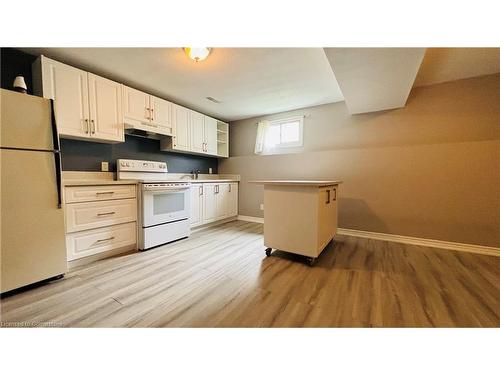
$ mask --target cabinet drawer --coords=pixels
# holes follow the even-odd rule
[[[69,261],[122,247],[136,244],[136,222],[123,224],[113,226],[74,233],[66,234],[66,242],[68,257]]]
[[[136,199],[123,199],[119,200],[115,200],[96,202],[75,203],[66,205],[66,232],[68,233],[96,228],[135,221],[137,217],[137,204]]]
[[[117,199],[132,198],[136,198],[136,185],[101,185],[97,186],[70,186],[65,188],[65,202],[68,203],[84,202]]]

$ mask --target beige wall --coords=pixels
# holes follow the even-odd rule
[[[263,200],[262,187],[247,183],[254,179],[339,179],[345,181],[340,190],[339,227],[491,246],[500,246],[500,74],[413,89],[405,109],[350,116],[344,103],[329,104],[276,115],[238,121],[231,124],[230,139],[231,157],[219,163],[219,173],[241,173],[240,204],[239,215],[264,216],[258,207]],[[304,114],[304,150],[300,153],[281,155],[258,156],[253,153],[257,122],[261,119],[271,119],[290,114]]]

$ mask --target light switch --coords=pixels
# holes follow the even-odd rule
[[[109,163],[107,162],[101,162],[101,171],[106,172],[110,171],[109,170]]]

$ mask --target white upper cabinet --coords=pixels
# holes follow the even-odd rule
[[[121,94],[121,85],[117,83],[41,56],[34,64],[34,81],[35,93],[54,100],[55,114],[59,135],[64,138],[73,138],[87,140],[107,142],[124,142]]]
[[[217,120],[207,116],[204,116],[205,151],[205,152],[211,155],[217,155]]]
[[[174,135],[172,137],[164,138],[162,141],[162,149],[185,151],[191,151],[191,137],[190,124],[189,120],[190,114],[188,109],[178,105],[172,103],[172,123]]]
[[[191,136],[192,144],[192,151],[199,153],[205,153],[205,147],[204,124],[204,115],[194,111],[190,111]]]
[[[172,116],[172,103],[160,98],[154,96],[150,96],[151,122],[152,126],[159,126],[159,134],[169,135],[173,135]]]
[[[124,141],[124,132],[122,112],[122,85],[115,82],[89,73],[88,80],[90,108],[90,131],[92,136],[104,140],[122,142]]]
[[[191,151],[204,154],[217,155],[217,120],[214,119],[197,112],[191,110],[190,115],[191,137],[192,144],[191,145]]]
[[[89,99],[88,98],[88,81],[87,72],[72,67],[49,59],[42,55],[36,64],[37,69],[34,69],[34,74],[41,83],[35,89],[35,93],[49,99],[54,99],[54,110],[58,131],[61,136],[65,136],[73,138],[90,137]]]
[[[149,100],[149,95],[138,90],[125,86],[123,86],[124,98],[124,109],[123,113],[126,123],[147,123],[150,121]]]
[[[124,86],[124,108],[123,115],[126,128],[131,128],[150,132],[162,135],[173,135],[172,116],[172,103],[132,88]]]
[[[149,94],[96,75],[41,56],[33,63],[33,85],[35,94],[54,100],[55,116],[59,133],[62,138],[70,138],[109,143],[124,142],[125,129],[133,129],[157,135],[161,142],[161,150],[225,157],[229,157],[229,128],[227,124],[205,115]],[[137,135],[145,135],[139,131]]]

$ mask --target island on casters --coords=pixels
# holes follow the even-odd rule
[[[341,181],[332,181],[269,180],[265,181],[249,181],[252,183],[264,185],[264,244],[266,248],[266,255],[270,256],[273,248],[307,257],[309,265],[313,266],[318,256],[335,235],[337,230],[337,209],[338,187]]]

